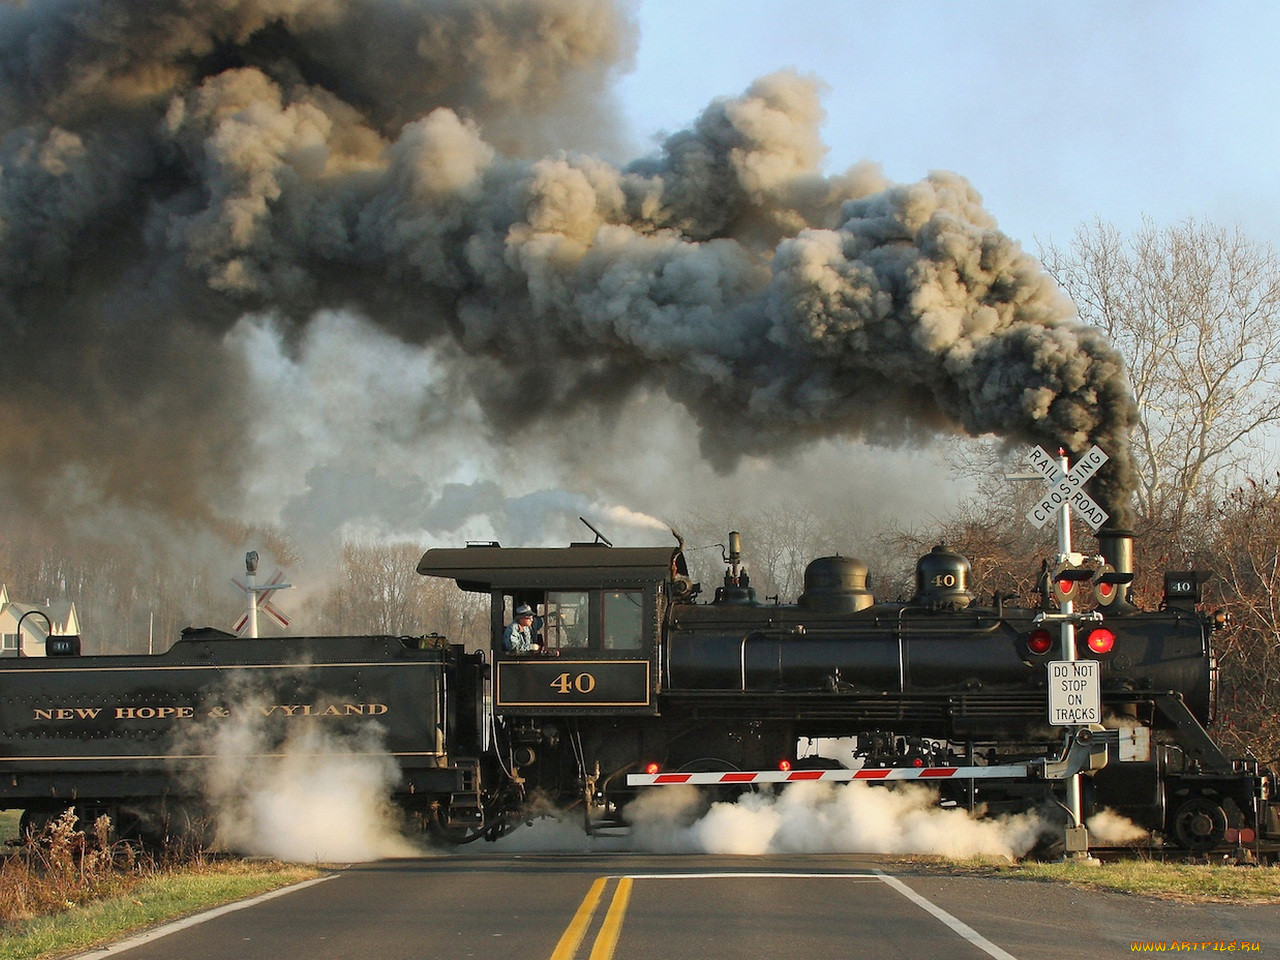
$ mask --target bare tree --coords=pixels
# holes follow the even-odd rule
[[[1210,582],[1210,588],[1231,615],[1231,622],[1215,639],[1221,673],[1219,685],[1219,736],[1238,750],[1251,750],[1257,757],[1274,765],[1280,764],[1280,484],[1274,480],[1261,484],[1251,480],[1231,494],[1216,511],[1213,540],[1204,560],[1218,572],[1218,578]]]
[[[415,570],[422,551],[414,542],[384,543],[357,540],[344,542],[338,583],[321,603],[322,628],[329,632],[360,635],[377,633],[404,636],[420,636],[435,632],[472,649],[487,646],[488,595],[467,594],[450,582],[420,576]]]
[[[411,543],[385,544],[357,540],[344,542],[339,583],[324,603],[326,628],[342,633],[417,634],[423,632],[417,622],[416,590],[423,579],[415,572],[420,550]]]
[[[1074,301],[1083,321],[1104,328],[1127,361],[1141,417],[1133,444],[1141,478],[1137,509],[1148,521],[1163,526],[1175,541],[1182,538],[1195,498],[1207,492],[1220,495],[1228,483],[1237,481],[1248,465],[1249,444],[1280,419],[1280,301],[1280,262],[1271,246],[1250,241],[1237,229],[1230,230],[1191,220],[1161,230],[1149,220],[1130,238],[1100,220],[1080,227],[1067,250],[1051,245],[1040,253],[1047,268]]]

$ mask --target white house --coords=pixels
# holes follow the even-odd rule
[[[0,583],[0,657],[30,656],[45,657],[45,644],[47,635],[79,635],[80,628],[74,603],[69,601],[40,604],[10,600],[5,583]],[[19,622],[21,622],[21,645],[18,636]]]

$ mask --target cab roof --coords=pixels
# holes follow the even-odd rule
[[[460,588],[475,592],[489,592],[494,589],[566,589],[649,583],[671,579],[673,571],[686,574],[684,555],[678,547],[613,547],[598,543],[583,543],[557,548],[505,548],[495,544],[471,545],[461,548],[435,548],[425,553],[417,568],[421,575],[454,579]]]

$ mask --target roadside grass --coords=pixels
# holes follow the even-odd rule
[[[314,868],[273,862],[226,861],[158,873],[142,881],[124,893],[58,913],[0,925],[0,960],[40,960],[74,951],[88,950],[159,923],[319,876],[322,872]]]
[[[38,841],[10,852],[0,863],[0,960],[35,960],[107,943],[152,924],[319,876],[317,868],[273,862],[211,859],[200,851],[158,860],[130,845],[111,840],[111,821],[102,816],[87,829],[79,830],[73,809],[46,826]]]
[[[5,850],[8,840],[14,839],[18,836],[21,811],[17,810],[5,810],[0,812],[0,851]]]
[[[1007,863],[969,861],[941,866],[944,872],[1043,882],[1063,883],[1077,888],[1103,890],[1147,897],[1193,902],[1225,902],[1241,904],[1280,904],[1280,866],[1240,866],[1228,864],[1174,863],[1139,857],[1105,863],[1076,861]]]

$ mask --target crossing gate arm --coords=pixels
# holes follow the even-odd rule
[[[1034,765],[1021,764],[1004,766],[894,768],[876,768],[820,770],[699,772],[675,772],[651,774],[628,774],[627,786],[694,785],[740,785],[823,781],[827,782],[966,779],[1019,779],[1032,777]]]
[[[1069,733],[1064,751],[1058,760],[1039,760],[1022,764],[950,767],[916,767],[804,770],[725,771],[715,772],[664,772],[627,775],[627,786],[784,784],[799,782],[879,782],[905,780],[937,781],[942,780],[999,779],[1064,780],[1080,772],[1092,772],[1106,765],[1108,754],[1108,743],[1118,743],[1118,731],[1082,728]]]

